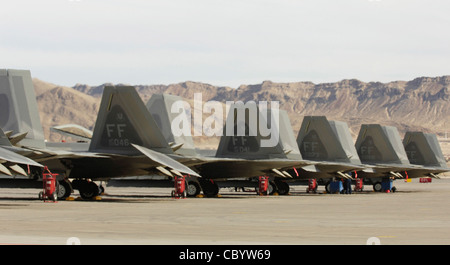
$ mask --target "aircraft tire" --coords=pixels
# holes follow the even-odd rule
[[[58,200],[62,200],[70,196],[72,189],[69,183],[64,180],[60,181],[59,180],[57,187],[57,194]]]
[[[91,199],[99,195],[99,189],[97,184],[93,182],[83,181],[83,183],[79,188],[79,192],[82,199]]]
[[[286,195],[288,194],[290,189],[289,184],[283,181],[278,181],[276,182],[277,188],[277,192],[278,190],[279,195]]]
[[[381,182],[377,182],[373,184],[373,190],[376,192],[381,192],[382,190],[382,186]]]
[[[202,188],[204,195],[208,197],[213,197],[218,195],[219,189],[218,185],[210,180],[205,179],[201,179],[200,184]]]
[[[201,188],[199,184],[197,182],[193,181],[188,181],[187,184],[187,196],[190,197],[195,197],[200,194],[201,190]]]
[[[326,182],[325,187],[326,193],[329,194],[330,193],[330,189],[331,181],[327,181],[329,182]]]
[[[278,194],[278,191],[276,183],[272,181],[270,181],[269,184],[268,191],[269,195],[273,195],[276,191]]]

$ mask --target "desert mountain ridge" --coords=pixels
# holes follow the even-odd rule
[[[356,79],[345,79],[340,82],[315,84],[311,82],[301,82],[279,83],[265,81],[260,84],[242,85],[237,88],[215,86],[203,83],[188,81],[176,84],[164,85],[133,85],[145,103],[155,93],[166,93],[180,96],[188,100],[194,99],[194,93],[202,93],[203,101],[215,100],[220,102],[233,101],[279,101],[281,109],[287,110],[296,136],[304,116],[309,115],[325,115],[330,120],[340,120],[348,123],[353,136],[357,136],[361,123],[376,123],[397,127],[402,137],[406,131],[421,131],[435,133],[440,137],[444,137],[445,132],[450,130],[450,75],[437,77],[419,77],[409,81],[394,81],[386,83],[376,82],[363,82]],[[109,83],[98,86],[91,86],[84,84],[77,84],[72,87],[59,86],[34,78],[33,80],[45,135],[48,140],[55,141],[60,140],[60,136],[50,132],[49,127],[62,124],[75,123],[92,130],[95,124],[96,117],[103,89],[107,85],[114,85]],[[209,139],[205,137],[193,137],[197,145],[217,146],[218,139]]]

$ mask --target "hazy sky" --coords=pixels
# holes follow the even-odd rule
[[[72,86],[76,83],[98,85],[107,82],[133,84],[170,84],[189,80],[236,87],[242,84],[253,84],[268,80],[276,82],[309,81],[317,83],[338,81],[345,79],[356,78],[366,82],[375,81],[409,80],[419,76],[450,75],[450,1],[446,0],[223,0],[46,0],[35,1],[27,0],[0,1],[0,68],[30,69],[33,77],[57,84]]]

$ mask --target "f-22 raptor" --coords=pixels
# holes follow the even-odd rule
[[[140,111],[146,109],[133,87],[118,88],[106,86],[102,99],[97,120],[90,143],[47,143],[44,138],[30,72],[26,70],[0,70],[0,100],[1,112],[0,125],[4,130],[27,134],[24,138],[15,143],[18,153],[29,158],[38,163],[44,164],[54,173],[59,173],[58,197],[63,198],[68,196],[74,188],[79,190],[82,198],[91,198],[98,195],[100,189],[94,181],[130,175],[155,174],[164,174],[169,176],[187,174],[200,177],[197,173],[176,160],[181,156],[174,155],[172,150],[160,132],[154,129],[156,125],[147,111]]]

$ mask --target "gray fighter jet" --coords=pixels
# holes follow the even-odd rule
[[[91,142],[79,144],[59,143],[49,144],[44,141],[43,132],[39,116],[30,72],[25,70],[1,70],[0,75],[0,101],[1,111],[0,125],[3,129],[27,134],[16,144],[24,155],[39,163],[45,164],[52,172],[57,173],[64,177],[66,181],[60,181],[59,197],[68,196],[73,188],[79,189],[82,197],[88,198],[98,195],[98,185],[89,180],[99,180],[131,175],[158,174],[164,174],[169,176],[187,174],[200,177],[197,173],[176,160],[185,158],[175,155],[160,132],[154,129],[156,125],[133,87],[106,87],[104,92]],[[67,179],[74,179],[71,186]]]
[[[199,172],[206,176],[203,182],[207,194],[213,194],[217,192],[217,186],[210,180],[217,179],[225,179],[274,173],[284,176],[283,168],[302,165],[301,161],[285,159],[275,153],[282,149],[279,145],[259,150],[260,137],[252,137],[240,147],[251,149],[249,153],[253,159],[243,158],[239,156],[228,158],[218,156],[205,158],[175,154],[176,146],[171,147],[157,128],[157,125],[133,87],[105,87],[97,119],[90,143],[56,143],[52,144],[44,142],[42,130],[38,118],[31,116],[38,113],[32,85],[29,71],[9,71],[4,71],[5,79],[21,79],[19,86],[8,81],[0,90],[0,96],[7,105],[9,110],[12,108],[20,110],[5,112],[10,115],[3,119],[8,130],[33,132],[24,139],[16,144],[27,150],[34,151],[32,159],[38,162],[44,163],[53,171],[69,179],[73,179],[72,184],[75,188],[79,189],[82,196],[88,198],[98,194],[98,186],[93,182],[87,180],[99,180],[125,176],[164,174],[169,176],[184,174],[200,178]],[[226,137],[223,144],[228,147],[235,144],[230,137]],[[70,190],[69,181],[61,181],[63,189]],[[20,104],[24,94],[28,96],[26,104]],[[33,121],[33,123],[23,127],[22,120]]]
[[[378,124],[362,124],[356,141],[355,146],[361,161],[366,167],[365,169],[357,172],[358,176],[372,183],[375,191],[382,191],[384,183],[388,183],[396,179],[404,178],[402,173],[423,168],[422,166],[410,164],[399,134],[397,128],[390,126],[382,126]]]
[[[308,160],[315,161],[317,164],[306,167],[293,169],[289,171],[297,179],[316,179],[319,184],[324,184],[328,192],[330,181],[334,178],[339,178],[352,179],[350,172],[363,169],[364,167],[358,157],[348,126],[345,122],[337,121],[330,121],[324,116],[305,116],[301,126],[296,140],[303,159]]]
[[[405,177],[412,178],[426,177],[439,178],[438,174],[441,173],[450,171],[447,165],[443,154],[436,135],[434,134],[419,132],[407,132],[404,137],[403,144],[410,163],[423,166],[421,169],[411,169],[408,171],[401,174]]]
[[[181,97],[165,94],[161,95],[153,95],[147,104],[147,107],[156,121],[168,141],[178,148],[176,152],[197,157],[205,162],[192,167],[204,177],[199,180],[204,193],[208,195],[218,194],[218,186],[240,186],[244,185],[255,186],[255,178],[262,176],[268,176],[277,178],[293,178],[285,170],[289,168],[306,166],[315,163],[302,160],[300,153],[295,144],[295,139],[289,143],[286,139],[289,139],[284,127],[287,116],[281,109],[277,125],[270,122],[277,119],[270,115],[276,115],[269,109],[261,111],[257,105],[231,104],[217,150],[209,151],[196,149],[191,136],[174,136],[171,127],[175,117],[170,110],[174,103],[178,101],[184,101]],[[271,129],[271,133],[263,136],[260,129],[261,125]],[[190,120],[190,107],[185,108],[186,119]],[[265,146],[261,142],[273,140],[273,143]],[[251,110],[255,114],[251,120]],[[262,115],[262,111],[266,111],[266,115]],[[239,121],[239,114],[243,119]],[[220,117],[217,122],[222,122]],[[237,132],[242,129],[242,134]]]
[[[269,157],[297,160],[302,162],[298,168],[291,167],[263,173],[271,176],[270,191],[286,195],[289,191],[289,185],[303,180],[301,184],[305,183],[307,179],[315,178],[327,184],[333,177],[350,178],[349,171],[359,170],[363,168],[360,162],[347,125],[342,122],[329,121],[323,116],[317,117],[309,116],[304,119],[297,141],[294,136],[291,124],[287,114],[284,110],[279,110],[279,142],[275,146],[268,148],[260,148],[255,137],[222,136],[218,150],[205,156],[204,150],[195,150],[191,137],[176,137],[172,135],[171,124],[174,118],[174,114],[170,112],[171,106],[177,101],[182,101],[181,97],[165,94],[160,95],[153,95],[147,104],[147,107],[154,117],[167,140],[180,148],[178,152],[193,154],[197,153],[203,156],[226,158],[232,158],[263,159]],[[233,180],[228,179],[224,182],[216,181],[220,186],[237,187],[244,186],[255,187],[255,181]],[[201,168],[206,168],[213,165],[204,164]],[[185,112],[190,116],[190,111],[186,108]],[[302,157],[307,157],[306,162]],[[299,147],[303,149],[301,154]]]

